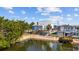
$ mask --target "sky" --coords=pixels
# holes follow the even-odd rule
[[[0,16],[4,16],[5,18],[14,19],[24,20],[28,22],[42,22],[49,23],[57,25],[68,24],[75,25],[79,25],[79,7],[0,7]]]

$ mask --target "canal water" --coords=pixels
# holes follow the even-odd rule
[[[78,51],[79,49],[79,45],[74,44],[74,45],[67,43],[63,44],[63,43],[56,42],[44,41],[30,40],[28,41],[17,43],[15,45],[11,45],[13,46],[4,50],[7,51]]]

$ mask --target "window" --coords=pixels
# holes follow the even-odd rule
[[[76,35],[76,33],[72,34],[75,35]]]
[[[74,27],[71,27],[71,31],[73,28]]]

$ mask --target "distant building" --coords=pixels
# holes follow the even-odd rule
[[[79,26],[66,25],[62,25],[60,26],[54,26],[54,29],[57,29],[57,35],[60,36],[68,36],[75,37],[79,37]]]
[[[42,30],[44,28],[40,25],[34,25],[33,27],[32,25],[32,30]]]
[[[41,25],[39,25],[38,21],[37,24],[32,26],[32,30],[42,30],[43,28],[43,26]]]
[[[54,27],[54,26],[51,20],[46,20],[42,21],[39,21],[39,25],[42,25],[43,26],[43,30],[47,30],[47,25],[50,24],[51,24],[52,28]]]
[[[41,22],[37,22],[36,24],[32,26],[32,30],[38,30],[47,31],[47,25],[50,23],[43,22],[39,23]],[[52,28],[49,32],[51,33],[52,32]]]

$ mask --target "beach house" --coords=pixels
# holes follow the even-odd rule
[[[55,29],[57,29],[57,35],[61,37],[64,36],[68,36],[75,37],[79,37],[79,26],[73,25],[62,25],[58,26],[54,26]]]

